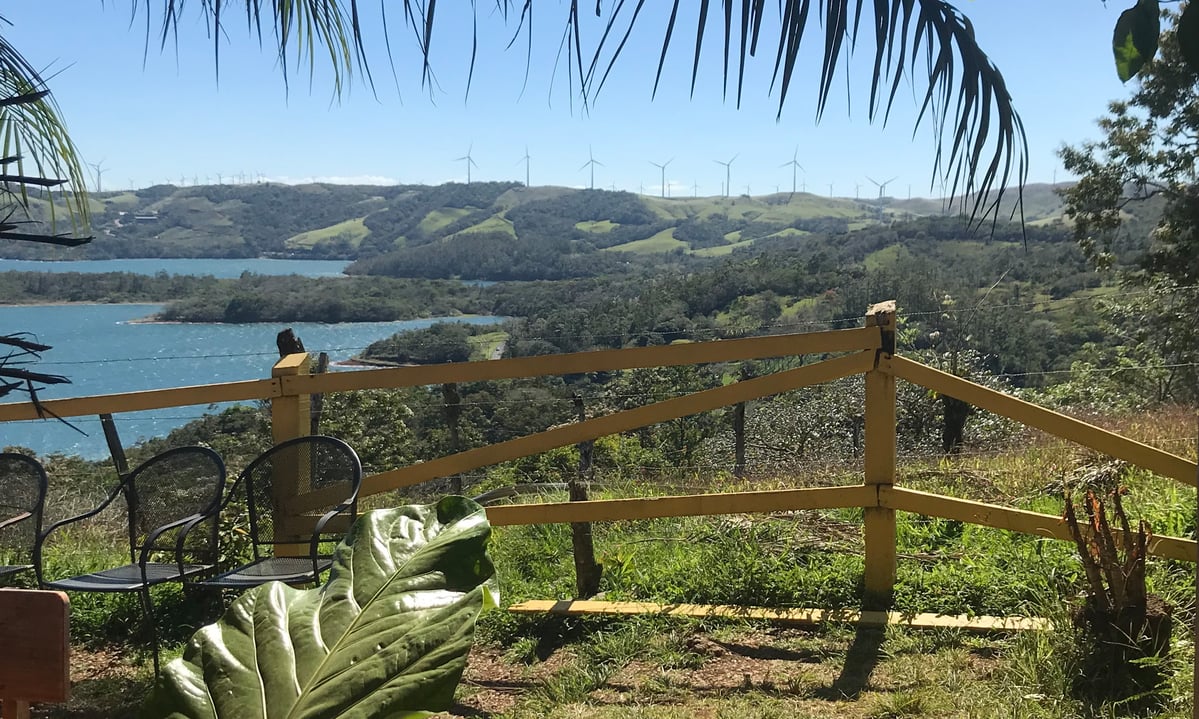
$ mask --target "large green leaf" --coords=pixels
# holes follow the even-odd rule
[[[328,582],[318,589],[298,590],[275,582],[250,590],[237,599],[219,622],[197,631],[180,659],[171,662],[143,714],[156,717],[218,718],[417,717],[450,707],[473,640],[475,621],[485,604],[494,604],[494,569],[485,552],[490,530],[483,508],[467,498],[448,497],[435,504],[372,511],[360,517],[338,548]]]

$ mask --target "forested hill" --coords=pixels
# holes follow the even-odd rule
[[[160,185],[135,191],[95,193],[91,199],[94,242],[81,248],[65,249],[22,243],[4,243],[0,250],[4,257],[92,259],[134,257],[261,257],[338,258],[356,260],[352,273],[413,277],[501,280],[562,279],[608,274],[636,266],[675,263],[793,244],[812,234],[832,235],[906,219],[942,214],[943,204],[930,200],[827,198],[808,193],[782,193],[764,196],[661,198],[622,192],[526,186],[516,183],[482,182],[428,186],[287,185],[264,183],[187,186]],[[1025,189],[1026,220],[1034,227],[1057,222],[1061,206],[1051,187],[1038,184]],[[47,204],[34,208],[41,216],[49,215]]]

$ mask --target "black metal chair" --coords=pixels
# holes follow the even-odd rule
[[[205,447],[189,446],[168,450],[144,462],[123,478],[100,505],[82,514],[54,523],[40,534],[33,554],[40,587],[67,591],[92,592],[138,592],[142,602],[145,623],[151,635],[155,676],[159,670],[158,640],[150,592],[150,587],[168,582],[183,580],[214,570],[217,558],[217,516],[226,476],[224,463],[217,453]],[[129,550],[129,564],[62,579],[52,579],[44,575],[43,553],[48,538],[59,529],[96,516],[114,504],[118,496],[124,497],[127,514]]]
[[[0,577],[6,577],[35,568],[33,560],[36,542],[41,529],[44,503],[48,484],[46,472],[40,463],[35,459],[19,453],[0,453]]]
[[[271,581],[298,584],[316,582],[320,574],[331,566],[333,556],[321,553],[321,543],[339,540],[341,532],[331,533],[325,529],[334,517],[347,513],[351,522],[356,518],[357,498],[363,472],[360,460],[354,450],[342,440],[330,436],[313,435],[288,440],[273,447],[253,460],[240,474],[224,503],[222,513],[235,501],[243,502],[248,521],[253,560],[196,584],[200,586],[234,589],[250,588]],[[285,493],[290,495],[334,487],[345,489],[340,503],[302,528],[290,528],[285,534],[276,530],[276,491],[283,481],[290,483],[295,491]],[[274,556],[275,545],[308,543],[308,556]]]

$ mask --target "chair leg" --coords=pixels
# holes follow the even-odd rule
[[[153,609],[153,605],[149,586],[144,586],[139,592],[142,601],[143,615],[143,620],[149,630],[152,644],[154,676],[157,681],[159,674],[159,645]]]

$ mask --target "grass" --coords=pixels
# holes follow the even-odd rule
[[[322,243],[344,237],[356,248],[360,243],[370,232],[364,223],[364,218],[354,218],[326,227],[297,234],[287,239],[284,244],[290,248],[297,248],[310,249]]]
[[[507,234],[515,239],[516,235],[512,222],[498,215],[494,215],[479,223],[464,229],[454,234],[455,237],[473,233],[497,232]]]
[[[1070,616],[1083,584],[1072,544],[901,512],[897,515],[898,571],[895,604],[900,611],[1043,616],[1054,621],[1051,631],[984,635],[955,630],[863,629],[840,625],[801,628],[731,620],[525,616],[496,611],[485,613],[454,716],[619,718],[626,717],[937,717],[1073,719],[1077,717],[1189,716],[1191,695],[1193,566],[1151,559],[1149,587],[1176,607],[1173,649],[1161,668],[1165,683],[1140,706],[1090,701],[1073,689],[1086,658]],[[807,607],[858,607],[862,599],[862,510],[849,509],[597,523],[593,528],[605,599]],[[1088,457],[1065,443],[1032,433],[1008,448],[950,456],[901,457],[897,482],[900,486],[1057,514],[1063,503],[1054,483]],[[569,597],[573,594],[572,536],[568,524],[495,528],[492,548],[504,602]],[[632,482],[609,472],[594,497],[646,497],[685,491],[729,491],[849,483],[861,469],[852,462],[805,475],[783,471],[742,480],[682,469]],[[80,595],[73,598],[73,629],[84,658],[116,646],[122,655],[139,656],[136,634],[140,615],[134,598]],[[1144,472],[1129,478],[1127,506],[1134,516],[1146,518],[1158,534],[1194,534],[1194,491]],[[1122,418],[1087,418],[1132,438],[1192,455],[1191,446],[1178,446],[1179,427],[1191,427],[1192,415],[1183,409]],[[112,709],[115,694],[135,693],[149,682],[143,668],[101,676],[75,693],[102,708],[47,716],[106,716],[124,713]],[[113,561],[111,537],[73,534],[50,556],[54,573],[80,571]],[[204,616],[205,607],[176,589],[165,588],[156,595],[161,615],[183,620],[168,638],[175,648]],[[692,486],[686,490],[666,486],[681,481]]]
[[[607,220],[602,220],[598,221],[581,221],[575,223],[575,227],[582,231],[598,234],[605,234],[620,226],[620,224]]]
[[[471,361],[491,359],[496,350],[505,344],[508,338],[508,333],[499,331],[473,335],[467,339],[472,348]]]
[[[688,244],[673,237],[676,228],[672,227],[661,231],[647,238],[618,245],[604,249],[605,252],[628,252],[636,254],[655,254],[671,252],[678,248],[688,249]]]
[[[439,208],[428,213],[420,222],[418,226],[421,231],[426,234],[431,234],[449,225],[472,212],[472,208]]]

